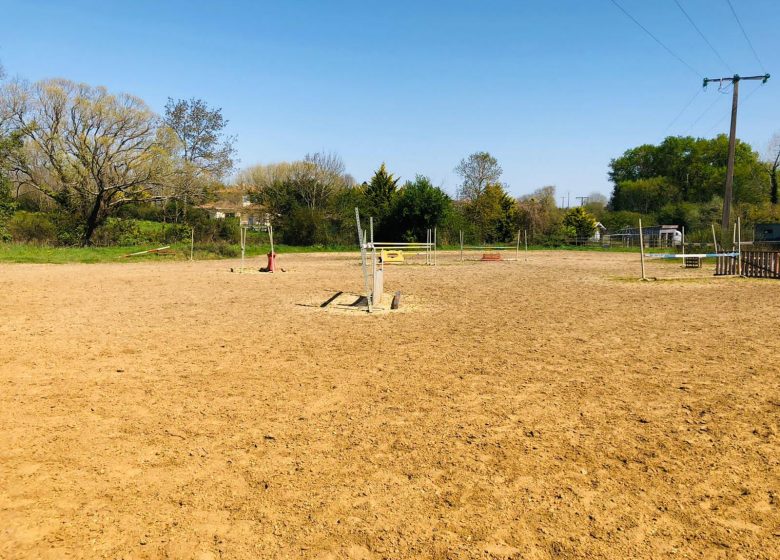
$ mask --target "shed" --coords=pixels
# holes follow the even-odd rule
[[[760,243],[780,243],[780,223],[759,223],[754,225],[754,241]]]

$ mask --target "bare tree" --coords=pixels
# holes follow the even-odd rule
[[[275,212],[289,211],[295,204],[314,210],[324,210],[335,193],[354,183],[354,179],[345,173],[345,167],[342,159],[335,153],[318,152],[313,154],[308,154],[300,161],[253,166],[242,171],[238,174],[237,183],[248,189],[253,200],[268,207]]]
[[[169,98],[165,108],[164,123],[177,140],[175,153],[177,165],[174,196],[183,201],[185,216],[187,202],[194,203],[201,202],[206,198],[210,186],[223,179],[234,169],[235,138],[224,134],[228,121],[223,116],[220,108],[211,109],[203,99],[175,100]]]
[[[22,82],[13,82],[3,89],[0,100],[12,126],[21,136],[24,146],[12,163],[13,178],[19,184],[34,188],[53,200],[80,221],[83,227],[82,244],[89,244],[95,229],[123,205],[162,198],[160,190],[168,176],[169,153],[158,137],[155,116],[141,99],[127,94],[112,95],[104,88],[57,79],[41,81],[32,85]]]
[[[458,190],[458,197],[462,200],[473,201],[482,193],[488,185],[498,183],[502,170],[496,159],[487,152],[476,152],[461,161],[454,171],[463,178]]]
[[[345,185],[345,166],[340,156],[332,152],[318,152],[311,154],[307,154],[302,162],[295,167],[293,179],[300,197],[306,206],[312,209],[317,208],[324,208],[332,195]]]

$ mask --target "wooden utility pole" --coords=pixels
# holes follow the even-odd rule
[[[743,80],[761,80],[765,84],[770,77],[769,73],[762,75],[742,77],[736,74],[732,77],[714,78],[705,78],[702,83],[705,88],[711,82],[719,82],[721,85],[724,82],[731,82],[733,86],[731,120],[729,136],[728,157],[726,182],[724,196],[721,229],[721,235],[723,236],[727,234],[730,224],[730,213],[733,194],[733,180],[735,153],[739,82]]]

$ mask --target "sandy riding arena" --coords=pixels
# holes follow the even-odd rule
[[[459,264],[454,254],[439,256],[440,266],[402,265],[386,268],[385,291],[402,291],[402,309],[370,315],[338,306],[321,309],[317,306],[338,290],[359,293],[363,282],[356,255],[280,255],[286,273],[230,274],[234,262],[154,262],[108,265],[2,265],[0,275],[0,558],[194,558],[203,559],[308,558],[396,559],[415,558],[780,558],[780,281],[712,277],[712,269],[685,271],[679,265],[655,264],[653,271],[689,278],[638,283],[638,255],[533,251],[527,261]]]

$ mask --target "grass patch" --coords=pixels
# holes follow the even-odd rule
[[[128,262],[174,260],[188,260],[190,256],[190,243],[177,243],[169,245],[174,254],[166,255],[148,254],[125,258],[125,255],[159,247],[164,245],[123,246],[103,247],[58,247],[10,243],[0,243],[0,263],[32,263],[45,264]],[[217,243],[196,243],[194,254],[195,260],[208,260],[240,257],[241,252],[239,244]],[[303,247],[280,245],[276,245],[275,250],[278,254],[314,252],[342,252],[357,251],[356,247],[316,245]],[[246,251],[246,257],[256,257],[266,254],[271,250],[269,245],[249,245]]]

